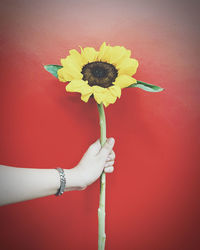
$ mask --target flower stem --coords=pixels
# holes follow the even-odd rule
[[[105,246],[106,235],[105,232],[105,196],[106,180],[106,176],[104,172],[103,172],[100,179],[100,198],[98,212],[98,250],[104,250]],[[99,104],[97,104],[98,106],[99,115],[100,125],[101,134],[100,137],[101,146],[103,146],[105,144],[106,140],[106,123],[104,110],[103,103]]]

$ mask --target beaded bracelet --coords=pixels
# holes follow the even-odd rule
[[[57,168],[55,169],[59,172],[60,178],[60,187],[55,195],[58,196],[62,195],[64,192],[66,184],[66,180],[64,170],[61,168]]]

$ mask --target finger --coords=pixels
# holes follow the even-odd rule
[[[115,142],[114,138],[109,138],[101,149],[99,153],[99,156],[105,159],[106,161],[106,159],[112,150],[113,147]]]
[[[108,156],[106,160],[107,161],[113,161],[115,158],[116,157],[114,151],[112,150],[110,154]]]
[[[112,166],[111,166],[107,168],[104,168],[104,172],[107,173],[112,173],[114,171],[114,167]]]
[[[95,154],[99,153],[100,149],[101,151],[101,146],[99,138],[98,140],[89,146],[88,151],[89,152],[92,154],[97,155]]]
[[[109,161],[105,163],[105,167],[108,167],[113,166],[114,162],[115,161]]]

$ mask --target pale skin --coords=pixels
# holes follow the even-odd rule
[[[28,168],[12,167],[0,165],[0,206],[5,205],[47,196],[56,194],[60,186],[60,179],[58,171],[55,169],[38,169]],[[115,142],[114,138],[109,138],[106,142],[102,148],[99,140],[90,145],[90,146],[80,161],[75,167],[70,169],[66,169],[63,167],[67,181],[65,191],[79,190],[83,190],[97,180],[100,176],[103,171],[106,173],[112,173],[114,170],[114,166],[115,154],[113,148]]]

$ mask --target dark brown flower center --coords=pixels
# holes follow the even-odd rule
[[[112,86],[118,74],[118,72],[116,68],[111,64],[104,62],[100,62],[96,61],[98,62],[92,62],[87,64],[83,66],[82,70],[83,78],[81,79],[88,81],[88,84],[91,86],[97,85],[98,86],[105,88]]]

